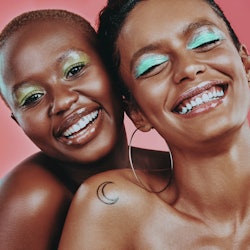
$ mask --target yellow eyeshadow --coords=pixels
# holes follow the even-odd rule
[[[28,98],[32,96],[32,95],[39,94],[43,94],[44,92],[44,91],[40,86],[34,85],[25,85],[23,86],[22,86],[15,91],[15,98],[17,102],[18,105],[20,106],[24,105]]]
[[[89,60],[89,56],[85,53],[80,51],[72,51],[64,58],[63,69],[63,74],[66,75],[66,72],[75,65],[85,65],[89,64],[90,58]]]

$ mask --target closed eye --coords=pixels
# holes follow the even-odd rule
[[[191,50],[197,49],[208,50],[218,43],[219,42],[224,39],[223,33],[216,29],[217,30],[212,29],[212,30],[205,29],[194,36],[189,43],[188,42],[187,48]]]
[[[194,49],[205,48],[210,46],[211,45],[215,44],[221,40],[219,39],[213,39],[215,40],[211,40],[204,42],[203,42],[196,46]]]
[[[134,77],[137,79],[143,77],[148,77],[156,74],[159,73],[165,64],[169,59],[169,57],[165,55],[154,54],[150,54],[141,58],[135,68],[134,73]]]

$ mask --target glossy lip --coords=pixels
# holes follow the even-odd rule
[[[198,85],[184,92],[177,100],[174,105],[172,109],[172,112],[181,116],[189,117],[199,113],[201,113],[211,108],[215,108],[217,106],[222,103],[222,101],[226,95],[228,85],[229,84],[222,81],[214,80],[216,81],[206,81],[202,82]],[[187,100],[188,100],[199,97],[204,93],[213,87],[219,87],[223,90],[224,94],[222,97],[219,97],[213,100],[209,100],[208,102],[204,103],[201,104],[196,107],[193,107],[192,110],[185,114],[181,114],[177,111],[179,106]]]
[[[99,131],[98,130],[99,125],[102,119],[102,110],[100,106],[92,106],[94,107],[82,108],[81,108],[73,112],[62,121],[61,125],[57,130],[55,134],[55,137],[61,142],[67,145],[75,145],[84,144],[88,142],[93,138],[95,137],[95,132]],[[65,135],[70,128],[75,125],[82,119],[87,119],[87,115],[88,116],[94,113],[93,112],[97,114],[91,121],[78,131],[71,134],[71,135],[67,136]]]

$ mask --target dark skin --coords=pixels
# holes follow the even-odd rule
[[[132,173],[127,170],[115,170],[94,176],[81,186],[72,203],[64,229],[60,249],[133,249],[238,249],[250,249],[250,197],[249,192],[250,184],[250,163],[249,159],[250,141],[250,134],[247,116],[249,108],[250,57],[247,53],[246,47],[242,45],[238,51],[234,45],[225,24],[204,1],[196,0],[189,1],[179,0],[148,0],[141,2],[128,14],[117,39],[116,48],[120,56],[121,61],[119,72],[136,101],[130,115],[138,127],[144,123],[155,128],[169,144],[174,160],[174,175],[169,187],[161,193],[152,193],[141,188],[134,180]],[[163,177],[138,172],[146,186],[157,191],[164,184]],[[107,199],[116,201],[112,204],[106,204]],[[102,189],[103,196],[99,196]],[[88,225],[94,225],[91,229]]]
[[[1,85],[3,94],[16,122],[33,142],[39,147],[41,151],[22,162],[15,169],[5,176],[1,184],[0,201],[0,228],[5,229],[0,232],[1,249],[57,249],[58,243],[69,205],[76,190],[85,179],[97,173],[116,168],[129,168],[127,141],[123,121],[123,114],[121,101],[119,95],[111,88],[110,79],[100,58],[95,49],[85,37],[84,33],[76,26],[60,21],[50,21],[41,21],[26,25],[12,37],[1,51],[1,60],[6,61],[1,67],[1,79],[5,84]],[[167,153],[134,148],[135,165],[150,168],[156,168],[169,159]],[[78,131],[80,119],[87,123]]]

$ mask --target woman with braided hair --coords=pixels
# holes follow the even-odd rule
[[[121,170],[115,170],[92,177],[80,187],[71,206],[64,229],[60,249],[158,249],[248,249],[250,245],[250,161],[249,157],[250,145],[250,134],[247,116],[249,108],[250,57],[245,46],[241,44],[219,6],[213,0],[145,0],[141,1],[131,0],[109,0],[100,17],[99,38],[106,47],[106,60],[112,63],[113,70],[117,71],[117,80],[121,85],[129,114],[138,129],[154,127],[166,141],[172,153],[174,165],[172,178],[168,187],[161,192],[157,192],[164,182],[162,177],[137,172],[140,182],[132,181],[128,172]],[[113,199],[113,204],[104,203],[106,198]],[[100,186],[103,199],[100,199]]]

